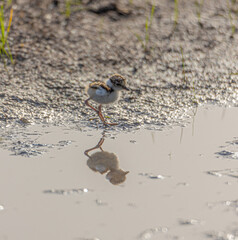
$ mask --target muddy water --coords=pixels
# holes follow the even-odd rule
[[[139,239],[143,240],[152,239],[236,239],[238,235],[238,218],[237,214],[238,204],[237,180],[238,176],[238,108],[215,108],[206,109],[202,108],[196,111],[190,125],[184,128],[179,127],[165,131],[155,131],[141,130],[134,133],[123,132],[114,136],[111,131],[107,132],[85,129],[80,131],[67,127],[61,127],[31,126],[24,129],[24,136],[17,140],[17,131],[11,135],[15,140],[15,145],[10,151],[5,149],[7,144],[7,138],[1,138],[2,145],[0,163],[0,239],[51,239],[118,240]]]

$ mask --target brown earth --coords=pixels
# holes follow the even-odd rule
[[[119,73],[125,76],[132,91],[124,94],[118,104],[104,109],[111,120],[120,122],[122,128],[137,128],[144,125],[158,128],[172,124],[182,124],[185,119],[187,110],[205,103],[233,105],[237,106],[238,100],[238,33],[238,2],[229,5],[223,0],[205,0],[201,10],[201,22],[199,23],[195,1],[179,1],[179,13],[178,24],[174,30],[174,1],[164,0],[156,1],[154,15],[149,33],[149,41],[145,50],[138,38],[145,39],[145,26],[146,18],[150,16],[151,5],[150,1],[140,0],[131,1],[127,0],[84,0],[79,4],[72,4],[70,16],[65,15],[65,1],[49,0],[39,1],[17,0],[12,3],[13,11],[13,20],[9,36],[9,43],[15,63],[13,66],[8,60],[6,68],[2,60],[0,64],[0,118],[2,126],[21,123],[36,122],[51,122],[55,124],[70,123],[77,123],[81,126],[95,126],[97,120],[87,121],[96,115],[83,104],[86,97],[84,90],[85,85],[94,80],[106,80],[112,73]],[[5,8],[6,20],[11,8]],[[232,23],[236,29],[232,35]]]

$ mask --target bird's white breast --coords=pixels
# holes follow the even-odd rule
[[[92,100],[93,100],[98,103],[103,104],[109,104],[115,102],[116,102],[119,97],[119,91],[108,91],[102,87],[99,87],[96,89],[89,88],[88,91],[87,91]]]

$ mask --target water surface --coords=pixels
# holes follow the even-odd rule
[[[113,136],[112,131],[94,130],[85,129],[81,131],[67,127],[30,126],[25,129],[25,137],[12,136],[15,140],[15,146],[10,151],[5,149],[8,141],[6,138],[1,139],[2,145],[0,163],[0,239],[85,239],[117,240],[140,239],[234,239],[238,236],[238,220],[237,216],[238,202],[237,190],[238,166],[238,124],[238,108],[202,108],[194,113],[194,117],[189,126],[182,128],[178,127],[170,130],[158,131],[140,130],[134,133],[122,132]]]

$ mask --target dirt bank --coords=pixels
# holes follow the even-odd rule
[[[75,122],[83,126],[88,125],[95,126],[98,120],[87,121],[95,115],[83,104],[86,97],[84,90],[85,85],[94,80],[104,80],[114,73],[120,73],[126,77],[132,90],[130,93],[125,93],[117,105],[105,108],[106,114],[112,117],[112,121],[122,122],[121,127],[132,128],[146,124],[159,127],[163,125],[174,124],[181,124],[188,109],[197,105],[207,103],[237,105],[238,99],[237,77],[238,69],[238,38],[237,29],[232,35],[232,25],[238,27],[237,15],[238,3],[227,6],[227,1],[220,1],[206,0],[201,8],[201,20],[200,24],[195,1],[179,1],[179,12],[178,23],[174,32],[174,1],[156,1],[155,10],[149,34],[149,39],[146,53],[138,37],[145,40],[145,25],[146,17],[150,15],[151,4],[143,0],[131,1],[89,0],[81,1],[81,5],[72,5],[67,17],[65,13],[65,1],[35,1],[19,0],[13,2],[14,15],[11,30],[9,36],[9,41],[15,63],[14,67],[8,62],[6,71],[2,60],[0,64],[0,117],[2,126],[24,122],[43,122],[48,121],[56,124]],[[10,9],[5,9],[7,15]]]

